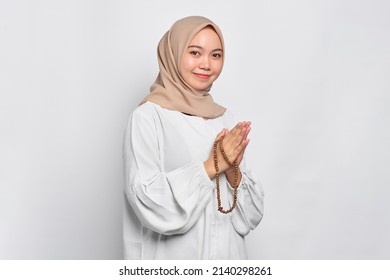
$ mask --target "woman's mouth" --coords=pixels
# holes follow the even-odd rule
[[[201,79],[207,79],[211,76],[210,75],[204,74],[194,73],[195,76]]]

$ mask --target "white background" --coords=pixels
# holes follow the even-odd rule
[[[390,179],[390,125],[390,2],[377,0],[284,0],[232,1],[222,0],[110,1],[106,0],[30,1],[0,1],[0,259],[122,259],[122,136],[129,114],[148,91],[157,74],[156,46],[160,38],[175,20],[190,15],[207,16],[220,26],[225,36],[226,60],[224,71],[212,90],[215,100],[229,108],[241,119],[253,121],[250,146],[247,151],[252,170],[262,181],[266,193],[265,216],[260,226],[247,237],[247,245],[251,259],[390,259]]]

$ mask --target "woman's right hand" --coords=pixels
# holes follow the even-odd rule
[[[224,159],[220,150],[219,145],[222,144],[226,155],[231,162],[237,161],[238,166],[243,158],[244,153],[249,141],[247,138],[249,131],[250,133],[251,126],[250,128],[251,122],[240,122],[230,131],[227,129],[223,129],[217,136],[215,140],[220,140],[223,135],[223,142],[218,144],[217,154],[218,160],[219,173],[222,173],[232,168]],[[215,177],[216,173],[214,162],[214,149],[212,149],[209,157],[204,163],[206,171],[210,178]]]

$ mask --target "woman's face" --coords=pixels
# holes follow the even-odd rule
[[[183,56],[181,64],[180,72],[186,83],[194,89],[202,91],[210,87],[213,82],[217,79],[222,70],[223,64],[223,54],[222,45],[219,37],[215,31],[211,27],[206,27],[197,33],[193,38]]]

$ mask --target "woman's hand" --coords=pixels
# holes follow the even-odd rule
[[[229,177],[234,176],[234,167],[230,166],[224,159],[220,150],[219,145],[223,144],[223,147],[226,155],[231,162],[237,161],[238,166],[241,162],[246,148],[249,142],[249,139],[247,139],[248,133],[250,132],[251,126],[250,128],[251,122],[240,122],[230,131],[224,128],[217,136],[215,140],[220,140],[222,136],[224,137],[223,141],[219,142],[217,152],[218,159],[219,173],[226,172],[229,181]],[[215,177],[216,173],[214,163],[214,151],[212,150],[208,159],[204,163],[206,171],[210,178]]]

